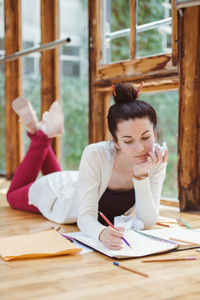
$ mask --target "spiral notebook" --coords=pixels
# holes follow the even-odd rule
[[[108,256],[118,258],[118,259],[136,257],[142,257],[154,254],[166,252],[177,248],[179,243],[172,241],[144,233],[141,231],[137,231],[127,230],[124,235],[125,239],[131,244],[132,248],[128,247],[124,242],[122,250],[111,250],[106,247],[99,241],[91,238],[87,236],[80,232],[67,233],[67,235],[84,244]]]
[[[172,228],[155,229],[149,230],[145,230],[142,232],[159,238],[168,239],[173,239],[177,241],[179,245],[178,249],[175,250],[186,250],[194,248],[200,247],[200,232],[193,230],[180,227],[176,227]]]

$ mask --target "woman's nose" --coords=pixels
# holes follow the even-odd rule
[[[136,142],[135,144],[135,148],[134,146],[136,152],[139,153],[143,151],[144,151],[144,147],[140,142]]]

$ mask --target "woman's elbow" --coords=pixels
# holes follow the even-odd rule
[[[159,213],[155,213],[154,215],[149,217],[148,219],[144,220],[143,219],[144,226],[145,231],[147,229],[151,229],[155,224],[157,220]]]

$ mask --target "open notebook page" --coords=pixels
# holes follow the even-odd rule
[[[67,235],[72,237],[79,241],[108,256],[113,257],[119,258],[140,257],[150,255],[152,254],[166,252],[173,249],[177,247],[177,243],[166,241],[153,240],[144,236],[143,236],[135,231],[130,230],[125,232],[124,236],[127,241],[131,244],[132,248],[128,247],[124,242],[122,250],[111,250],[106,247],[99,241],[91,238],[87,236],[80,232],[67,233]]]

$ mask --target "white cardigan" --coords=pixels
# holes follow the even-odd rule
[[[116,149],[113,142],[99,142],[101,143],[91,144],[86,147],[83,153],[80,164],[79,171],[62,171],[46,175],[35,181],[29,190],[29,204],[36,206],[45,217],[57,223],[72,223],[77,221],[78,226],[80,230],[91,237],[98,239],[100,233],[105,227],[98,220],[98,203],[100,199],[107,187],[111,177],[113,165],[116,153]],[[159,213],[159,208],[161,192],[166,170],[166,162],[152,170],[150,177],[143,180],[133,180],[135,192],[136,217],[144,223],[145,228],[149,228],[155,223]],[[130,213],[134,207],[132,207],[126,214]]]

